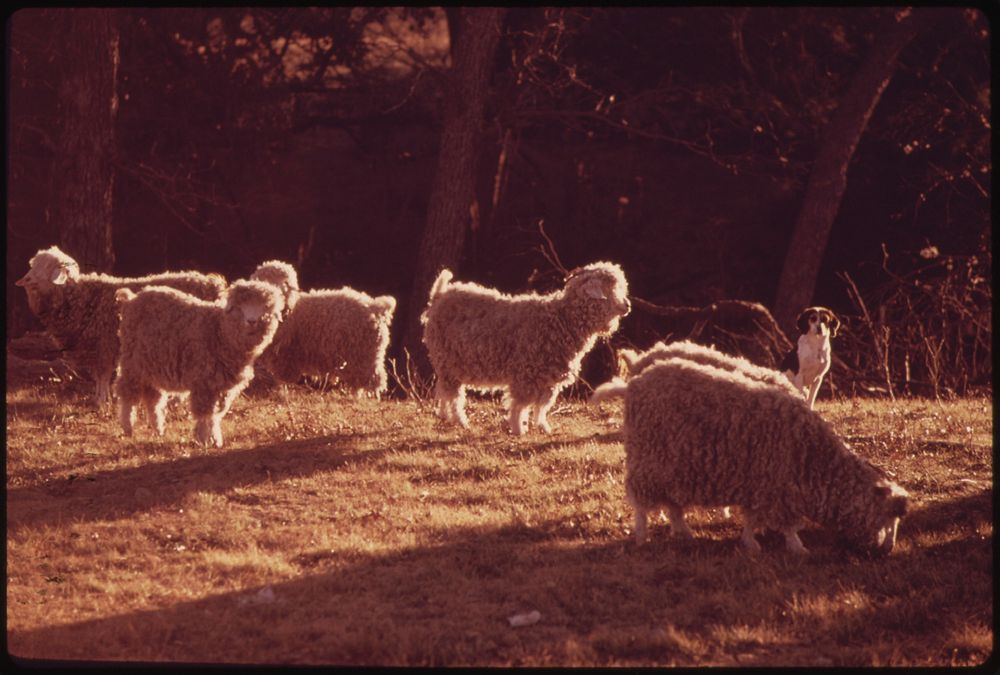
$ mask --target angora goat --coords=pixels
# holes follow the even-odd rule
[[[30,270],[15,284],[25,288],[29,307],[75,366],[91,373],[96,383],[96,401],[99,406],[108,399],[118,353],[118,316],[114,295],[118,289],[125,288],[135,291],[150,285],[169,286],[211,302],[221,297],[225,291],[226,283],[222,276],[191,271],[161,274],[135,278],[119,278],[103,274],[81,274],[78,265],[74,259],[54,246],[37,252],[29,262]]]
[[[730,355],[711,347],[701,345],[688,341],[679,341],[670,343],[657,342],[649,349],[641,353],[626,349],[619,350],[618,354],[625,363],[630,379],[651,365],[670,358],[683,358],[694,362],[740,373],[748,378],[776,387],[801,398],[799,390],[779,371],[756,365],[743,357]],[[623,379],[615,378],[609,382],[597,388],[589,399],[589,403],[596,403],[624,394]]]
[[[260,264],[250,276],[250,280],[262,281],[276,286],[282,294],[285,303],[283,312],[286,316],[294,307],[299,297],[300,289],[296,270],[291,264],[277,260],[271,260]]]
[[[351,288],[299,292],[297,274],[290,264],[279,261],[269,261],[258,266],[251,278],[276,285],[283,293],[287,302],[285,316],[272,342],[259,361],[259,365],[269,371],[280,381],[293,382],[303,375],[335,375],[342,384],[358,393],[367,391],[378,397],[387,388],[388,380],[385,364],[385,356],[389,341],[389,330],[396,304],[395,298],[388,296],[373,297]]]
[[[511,433],[518,435],[527,430],[527,417],[534,406],[534,423],[545,432],[551,431],[545,416],[560,392],[577,378],[583,356],[593,347],[597,337],[611,335],[617,328],[620,319],[631,311],[625,274],[617,264],[598,261],[570,273],[563,290],[545,295],[533,293],[509,295],[468,282],[451,282],[452,274],[447,268],[440,273],[431,290],[429,303],[420,319],[424,325],[423,340],[437,377],[436,392],[439,415],[469,428],[464,408],[466,386],[486,389],[507,388],[510,399],[509,425]]]
[[[668,511],[673,531],[687,537],[692,533],[684,521],[684,509],[690,506],[741,505],[745,515],[742,543],[754,553],[761,548],[752,535],[755,527],[766,526],[783,532],[790,552],[807,553],[797,534],[807,519],[840,532],[853,546],[880,554],[889,554],[895,543],[898,524],[907,507],[908,493],[847,447],[828,424],[800,398],[737,373],[680,359],[669,359],[649,366],[625,386],[624,440],[626,457],[626,497],[635,510],[635,536],[640,545],[646,537],[646,511],[663,505]]]
[[[115,294],[121,306],[120,340],[121,348],[115,391],[120,401],[120,419],[124,434],[131,436],[136,403],[145,403],[149,424],[162,436],[164,429],[164,411],[168,393],[190,392],[190,405],[195,422],[194,434],[197,442],[206,446],[211,440],[217,448],[222,446],[221,420],[235,399],[253,376],[253,363],[275,336],[284,302],[274,286],[261,282],[240,280],[231,285],[223,302],[209,303],[166,287],[151,287],[135,293],[123,288]]]

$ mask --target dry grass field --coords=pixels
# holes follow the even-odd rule
[[[561,400],[551,415],[554,433],[506,436],[499,402],[470,399],[471,432],[437,422],[428,406],[412,401],[360,401],[335,393],[293,387],[285,403],[276,392],[241,397],[223,423],[224,449],[194,447],[186,408],[172,409],[165,438],[153,437],[142,423],[133,439],[122,439],[112,414],[88,408],[84,383],[7,383],[7,641],[12,656],[33,659],[256,664],[553,665],[951,666],[981,664],[993,650],[992,401],[986,398],[951,401],[821,400],[816,406],[859,452],[886,469],[915,497],[892,556],[879,561],[839,551],[831,534],[814,527],[801,533],[812,554],[807,560],[784,553],[781,535],[765,536],[763,554],[751,558],[738,545],[740,522],[711,509],[691,511],[692,541],[671,539],[665,523],[653,519],[649,543],[640,550],[631,543],[632,514],[624,500],[620,402],[598,408]],[[538,621],[513,627],[508,618],[535,611]]]

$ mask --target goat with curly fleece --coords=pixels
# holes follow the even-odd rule
[[[389,384],[384,360],[390,337],[389,331],[396,304],[392,296],[373,297],[349,287],[300,292],[296,272],[290,264],[279,261],[268,261],[258,266],[251,278],[276,285],[283,293],[287,303],[285,316],[271,344],[258,363],[282,382],[293,382],[303,375],[336,376],[340,383],[360,394],[365,391],[379,397]]]
[[[652,364],[671,358],[683,358],[694,362],[740,373],[752,379],[777,387],[801,398],[801,394],[782,372],[754,364],[744,357],[731,355],[709,346],[705,346],[689,341],[678,341],[670,343],[657,342],[649,349],[641,353],[628,349],[620,349],[618,353],[626,367],[629,377],[633,377]],[[597,403],[616,396],[624,395],[623,379],[615,378],[608,383],[597,388],[589,399],[589,403]]]
[[[167,287],[149,287],[136,293],[124,288],[115,292],[121,315],[119,330],[121,346],[115,391],[120,401],[120,420],[125,435],[132,435],[135,406],[141,402],[146,406],[149,425],[162,435],[164,431],[164,412],[168,393],[190,392],[190,404],[195,423],[194,435],[198,444],[222,446],[221,419],[253,376],[253,364],[271,341],[277,329],[284,303],[281,295],[274,286],[262,282],[239,280],[230,286],[223,302],[206,302]]]
[[[899,520],[906,512],[908,493],[868,462],[851,451],[823,418],[809,408],[807,402],[780,389],[751,379],[739,373],[672,357],[649,366],[625,385],[624,441],[626,457],[625,495],[635,510],[635,537],[640,545],[646,538],[646,511],[663,506],[667,509],[673,531],[687,537],[692,533],[684,521],[684,509],[691,506],[741,505],[744,511],[743,544],[753,552],[760,551],[753,529],[764,526],[784,532],[788,551],[807,553],[797,534],[808,520],[841,533],[855,547],[879,554],[889,554],[895,543]]]
[[[226,290],[226,281],[219,275],[191,271],[173,272],[134,278],[121,278],[103,274],[81,274],[77,261],[54,246],[37,252],[29,262],[30,270],[15,284],[25,288],[29,307],[55,341],[66,353],[68,360],[76,367],[91,373],[96,383],[96,401],[99,406],[108,400],[118,353],[118,315],[114,297],[117,290],[125,288],[135,291],[150,285],[169,286],[211,302],[221,297]]]
[[[560,391],[577,379],[583,358],[600,336],[610,336],[630,310],[626,278],[618,264],[597,261],[570,273],[562,290],[545,295],[534,293],[510,295],[472,283],[451,281],[452,273],[446,269],[440,273],[431,290],[429,302],[420,319],[424,326],[423,340],[437,378],[435,394],[439,416],[469,428],[464,408],[466,386],[481,389],[507,388],[510,401],[509,428],[515,436],[527,431],[529,414],[534,407],[534,424],[545,432],[551,431],[546,416]]]
[[[293,266],[287,262],[276,260],[272,260],[259,264],[249,279],[269,283],[278,287],[283,296],[284,302],[284,314],[287,315],[294,307],[297,302],[300,292],[297,272]]]

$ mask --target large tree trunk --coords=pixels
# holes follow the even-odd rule
[[[876,41],[851,86],[827,125],[821,147],[812,169],[803,204],[797,219],[786,255],[776,295],[774,315],[779,325],[790,334],[794,333],[794,320],[798,313],[812,302],[818,272],[846,185],[849,164],[873,111],[895,70],[897,57],[906,44],[916,35],[918,28],[914,11],[908,7],[892,10],[888,20],[889,24]]]
[[[429,201],[427,222],[420,246],[411,293],[407,306],[404,345],[421,371],[427,373],[425,352],[421,342],[422,331],[419,318],[426,304],[432,283],[442,268],[456,269],[465,243],[467,229],[477,219],[478,209],[474,190],[490,73],[503,19],[506,9],[494,7],[461,7],[448,11],[452,63],[444,102],[443,125],[436,172]]]
[[[60,9],[63,36],[61,53],[57,56],[61,65],[58,91],[62,120],[54,173],[56,196],[52,214],[60,235],[60,247],[76,259],[83,271],[110,271],[114,262],[112,239],[112,205],[114,177],[113,161],[117,107],[116,82],[119,57],[119,36],[112,9]]]

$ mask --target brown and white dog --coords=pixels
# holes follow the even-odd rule
[[[796,321],[800,333],[796,348],[789,351],[778,367],[801,392],[812,409],[824,376],[830,370],[832,353],[830,339],[836,336],[840,323],[832,311],[823,307],[815,306],[804,309]]]

